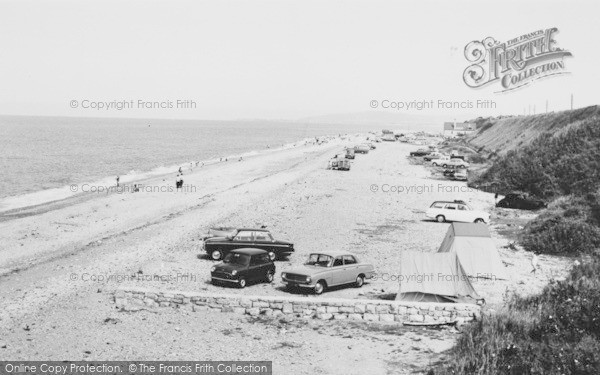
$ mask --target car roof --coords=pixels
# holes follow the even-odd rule
[[[241,249],[236,249],[231,251],[230,253],[239,253],[241,254],[252,255],[266,254],[268,253],[264,250],[259,249],[255,248],[239,248]]]
[[[356,255],[352,253],[344,251],[336,250],[326,250],[324,251],[314,251],[309,253],[312,254],[321,254],[330,256],[335,258],[336,257],[338,256],[349,255],[356,257]]]
[[[269,230],[268,229],[260,228],[238,228],[237,231],[250,231],[265,232],[269,232]]]
[[[435,201],[432,203],[450,203],[463,204],[467,205],[468,203],[464,201],[460,200],[456,200],[454,201]]]

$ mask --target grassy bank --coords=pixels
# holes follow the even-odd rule
[[[432,374],[597,374],[600,370],[600,277],[600,254],[596,254],[587,261],[574,268],[566,280],[548,285],[541,294],[530,298],[512,297],[509,304],[504,311],[490,315],[485,315],[482,320],[468,327],[451,353],[449,361],[442,367],[430,370]]]
[[[551,283],[538,295],[531,297],[511,296],[504,311],[484,316],[481,321],[468,327],[451,353],[446,365],[430,370],[434,374],[600,374],[600,160],[600,120],[595,106],[590,109],[563,112],[553,117],[545,117],[548,122],[538,136],[528,144],[499,156],[494,155],[491,166],[470,183],[475,186],[492,186],[501,193],[521,191],[551,202],[548,208],[542,211],[538,217],[527,224],[518,239],[525,249],[537,253],[571,256],[580,260],[565,280]],[[483,131],[489,131],[498,124],[488,122]],[[526,123],[540,119],[525,119]]]

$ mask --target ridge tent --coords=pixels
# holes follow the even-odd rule
[[[487,225],[480,223],[452,223],[449,228],[447,233],[437,253],[444,253],[451,252],[456,253],[461,264],[468,276],[494,279],[507,279],[508,277],[493,240],[488,229]]]
[[[458,258],[455,253],[428,253],[409,251],[403,251],[401,255],[400,272],[400,288],[395,300],[419,302],[455,302],[474,303],[481,298],[474,289]]]

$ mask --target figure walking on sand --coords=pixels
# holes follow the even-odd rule
[[[176,180],[176,190],[182,188],[183,182],[183,178],[182,180],[181,174],[178,174]]]
[[[116,177],[116,187],[119,187],[120,176],[118,174]]]
[[[536,273],[539,268],[539,259],[537,255],[535,254],[533,254],[531,261],[532,269],[531,273],[533,273],[535,277],[536,275]]]

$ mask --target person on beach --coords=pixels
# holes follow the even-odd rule
[[[176,180],[176,190],[180,189],[181,188],[182,188],[183,181],[181,175],[182,174],[178,174]]]
[[[117,175],[116,178],[116,187],[119,187],[120,176]]]
[[[531,273],[533,273],[535,277],[536,275],[536,273],[539,268],[539,259],[537,255],[535,254],[533,254],[531,261],[532,270]]]
[[[182,169],[183,168],[179,167],[178,172],[179,174],[183,174]]]

